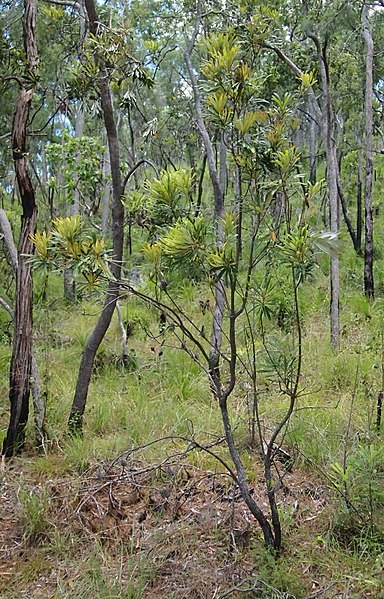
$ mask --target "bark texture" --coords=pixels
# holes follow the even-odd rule
[[[34,419],[36,438],[39,447],[44,448],[46,438],[45,423],[45,404],[41,390],[41,382],[34,353],[32,347],[31,378],[31,388],[34,413]],[[0,230],[3,235],[8,261],[16,277],[18,268],[18,255],[11,228],[8,218],[4,210],[0,209]],[[14,322],[15,314],[13,309],[0,297],[0,304],[8,313]]]
[[[71,432],[81,432],[82,424],[95,355],[109,327],[119,294],[119,285],[123,252],[124,230],[124,209],[121,200],[123,189],[121,174],[118,136],[108,79],[108,74],[101,57],[96,56],[100,68],[99,89],[108,144],[112,181],[113,202],[112,207],[112,228],[114,260],[111,269],[114,279],[110,281],[102,311],[96,325],[87,342],[82,354],[74,398],[69,418],[68,426]],[[98,33],[98,18],[94,0],[85,0],[85,6],[88,17],[90,33],[96,37]]]
[[[326,44],[322,45],[319,38],[315,33],[309,32],[308,35],[313,41],[316,46],[321,77],[321,82],[323,99],[322,114],[322,122],[323,136],[325,147],[327,174],[327,181],[329,205],[330,227],[331,231],[337,235],[339,231],[339,208],[338,167],[331,96],[329,73],[327,58],[327,48]],[[331,257],[331,274],[330,289],[331,293],[330,306],[330,322],[331,342],[334,349],[337,350],[339,346],[339,298],[340,294],[339,271],[339,260],[338,255],[334,254]]]
[[[18,252],[18,265],[16,277],[16,292],[13,346],[10,370],[10,420],[6,437],[3,444],[3,453],[7,458],[17,453],[23,448],[25,437],[25,429],[29,413],[29,400],[31,388],[32,348],[32,295],[33,291],[31,267],[25,256],[33,253],[33,245],[30,236],[35,231],[37,212],[34,189],[29,172],[26,143],[28,120],[34,89],[22,86],[18,94],[12,129],[12,148],[16,178],[22,207],[21,230]],[[24,0],[23,36],[26,60],[30,71],[36,73],[38,62],[35,31],[36,23],[36,0]]]

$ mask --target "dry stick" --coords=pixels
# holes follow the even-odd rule
[[[14,317],[14,312],[7,302],[4,299],[0,297],[0,304],[8,313],[12,319],[13,321]]]
[[[235,593],[244,593],[248,594],[254,591],[260,591],[264,588],[268,589],[269,591],[273,592],[273,597],[279,598],[283,599],[286,595],[279,592],[279,590],[273,587],[267,583],[261,580],[257,579],[253,580],[248,578],[248,579],[243,580],[240,584],[233,587],[219,596],[219,599],[225,599],[231,595]],[[251,586],[244,587],[245,584],[249,584]]]
[[[80,3],[75,1],[67,0],[41,0],[46,3],[51,4],[67,7],[72,8],[78,10],[80,9]]]
[[[210,449],[211,448],[223,442],[224,438],[219,439],[206,445],[203,445],[194,440],[184,436],[174,436],[170,435],[153,441],[144,445],[136,447],[121,454],[110,464],[106,473],[110,472],[112,468],[123,456],[131,454],[166,440],[181,440],[190,444],[184,450],[173,454],[158,462],[138,471],[130,471],[130,477],[137,476],[150,473],[172,462],[176,458],[182,458],[192,451],[197,449],[207,453],[219,462],[225,469],[236,485],[238,485],[238,479],[235,473],[224,459]],[[102,484],[96,489],[84,496],[77,507],[75,512],[79,513],[85,503],[97,493],[111,484],[110,479]],[[116,482],[120,482],[127,479],[127,476],[117,477]]]
[[[132,177],[139,167],[145,164],[153,168],[157,174],[157,170],[156,168],[152,162],[146,159],[141,159],[132,167],[125,177],[122,187],[124,194],[127,185],[131,177]]]

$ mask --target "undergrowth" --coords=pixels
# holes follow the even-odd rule
[[[375,429],[376,401],[381,386],[382,302],[369,303],[352,287],[342,298],[342,340],[339,354],[334,357],[329,344],[327,312],[328,305],[326,277],[319,270],[316,281],[304,286],[301,296],[303,323],[303,391],[285,437],[284,447],[294,458],[293,472],[303,473],[302,487],[320,513],[294,503],[280,507],[285,535],[282,557],[276,562],[261,546],[258,536],[236,545],[228,532],[207,541],[187,531],[179,532],[179,543],[170,540],[169,556],[160,537],[161,519],[153,523],[150,534],[158,538],[159,545],[145,553],[132,535],[130,545],[123,541],[111,548],[100,532],[91,532],[87,544],[77,525],[63,526],[55,515],[59,509],[56,497],[65,496],[65,484],[52,491],[51,481],[68,481],[68,489],[77,481],[72,506],[75,510],[79,481],[87,480],[90,470],[132,448],[166,436],[191,437],[205,443],[222,436],[221,422],[204,373],[176,345],[170,334],[161,336],[157,313],[130,297],[121,303],[127,328],[131,367],[126,370],[120,362],[120,330],[115,319],[100,350],[88,400],[83,437],[67,438],[66,427],[82,348],[101,307],[89,299],[72,308],[56,298],[62,293],[54,275],[48,289],[48,303],[35,306],[35,347],[47,408],[48,439],[45,455],[36,456],[31,448],[30,455],[12,467],[23,471],[21,482],[2,479],[2,492],[15,496],[13,533],[23,548],[24,559],[9,571],[0,595],[11,598],[28,587],[31,597],[46,597],[34,587],[39,583],[55,597],[145,598],[197,596],[200,580],[193,582],[181,574],[167,594],[155,595],[163,576],[172,577],[172,558],[179,569],[182,560],[191,560],[199,573],[199,544],[209,552],[216,543],[220,547],[210,566],[220,568],[238,567],[242,574],[217,586],[216,598],[233,588],[231,597],[244,596],[243,588],[253,588],[254,596],[303,598],[324,588],[322,596],[384,597],[383,565],[384,513],[383,477],[384,459],[381,440]],[[238,441],[253,485],[257,485],[262,475],[255,448],[249,446],[249,390],[240,384],[236,397],[231,400],[231,412]],[[0,320],[0,429],[4,436],[8,419],[7,379],[11,349],[7,332],[8,320]],[[280,417],[286,400],[269,386],[268,379],[260,372],[260,411],[266,431]],[[208,316],[201,311],[207,295],[193,283],[184,283],[179,299],[187,304],[199,327],[205,326]],[[188,455],[190,467],[216,473],[222,469],[213,457],[202,451]],[[169,446],[156,444],[145,449],[146,462],[167,457]],[[220,445],[215,449],[222,459],[228,459],[227,451]],[[317,486],[328,493],[324,503]],[[28,437],[32,446],[33,432],[30,427]],[[173,449],[183,446],[175,439]],[[287,477],[283,474],[283,493]]]

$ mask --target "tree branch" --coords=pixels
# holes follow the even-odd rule
[[[285,53],[282,49],[278,47],[267,42],[264,42],[259,45],[265,48],[273,51],[289,68],[298,78],[304,73]],[[320,124],[322,120],[322,113],[321,109],[317,100],[312,86],[309,86],[308,90],[308,94],[315,114],[316,119]]]
[[[14,271],[15,275],[18,267],[18,254],[16,246],[14,242],[12,230],[6,213],[3,209],[0,209],[0,229],[3,235],[3,239],[5,244],[8,262]]]
[[[67,0],[41,0],[44,2],[48,4],[58,5],[60,6],[72,8],[78,10],[80,9],[80,3],[75,1]]]

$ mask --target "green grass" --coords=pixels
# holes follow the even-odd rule
[[[95,463],[111,460],[127,449],[167,436],[194,436],[203,443],[223,434],[219,408],[212,399],[206,374],[177,345],[168,333],[162,346],[156,342],[159,330],[156,312],[132,298],[122,301],[123,316],[129,324],[128,346],[135,356],[135,366],[128,372],[119,365],[120,339],[118,324],[115,317],[99,352],[98,365],[91,382],[84,421],[84,437],[67,437],[66,426],[75,387],[81,351],[98,316],[101,305],[89,300],[70,308],[61,299],[61,283],[57,277],[51,277],[47,305],[40,304],[35,307],[35,347],[44,391],[47,397],[47,428],[50,436],[46,455],[35,455],[29,449],[29,457],[18,462],[28,475],[19,492],[19,525],[22,542],[30,547],[26,563],[20,564],[4,597],[11,597],[15,588],[31,587],[55,567],[53,596],[67,598],[75,596],[136,599],[150,597],[149,589],[159,566],[154,557],[135,553],[134,547],[108,548],[96,534],[85,547],[83,537],[76,528],[65,530],[55,525],[51,496],[44,491],[46,480],[82,480]],[[345,452],[350,461],[359,442],[372,432],[377,394],[380,389],[382,302],[368,303],[356,287],[352,260],[347,260],[343,267],[343,277],[348,284],[341,301],[341,349],[336,357],[331,350],[329,339],[327,278],[319,268],[315,279],[301,289],[303,352],[302,392],[285,438],[285,446],[296,456],[295,468],[303,468],[320,484],[331,487],[328,480],[334,463],[341,463]],[[265,586],[265,596],[305,598],[310,592],[309,578],[331,583],[330,592],[344,592],[357,599],[368,589],[376,597],[384,596],[382,570],[384,555],[374,536],[364,536],[361,530],[349,531],[352,540],[348,546],[340,531],[347,530],[345,507],[338,493],[331,493],[328,513],[309,530],[296,525],[292,510],[281,510],[285,538],[282,558],[275,563],[256,540],[238,559],[252,562]],[[247,379],[242,371],[238,380],[239,384],[229,402],[236,437],[252,482],[260,476],[254,451],[248,447]],[[277,384],[261,373],[259,378],[260,392],[260,410],[266,432],[283,416],[287,407],[287,398],[280,393]],[[201,314],[199,300],[205,301],[208,291],[189,282],[178,282],[177,297],[190,310],[198,327],[209,326],[209,313]],[[0,342],[0,434],[5,435],[8,413],[8,372],[11,347],[3,336]],[[185,443],[177,441],[151,445],[137,456],[144,461],[153,462],[185,447]],[[192,452],[188,457],[190,465],[216,472],[222,468],[213,457],[201,452]],[[355,478],[351,483],[351,492],[364,494],[362,483]],[[269,335],[276,335],[276,322],[273,318],[267,327]],[[215,449],[222,458],[228,459],[228,451],[222,446]],[[290,332],[278,330],[277,336],[289,341]],[[27,438],[32,440],[33,430],[30,423]],[[240,353],[243,337],[240,333],[238,340]],[[383,510],[379,497],[376,510]],[[381,458],[375,468],[384,468]],[[368,510],[366,504],[361,500],[361,509]],[[38,483],[41,492],[32,493]],[[180,546],[188,542],[180,537]]]

